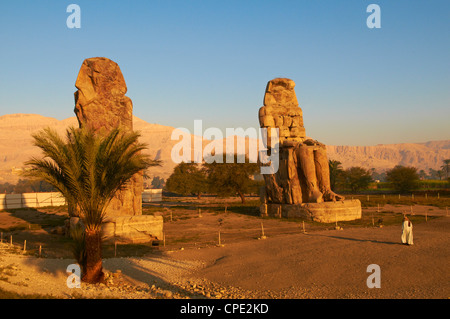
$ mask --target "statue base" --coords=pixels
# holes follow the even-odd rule
[[[292,204],[279,204],[273,203],[261,204],[260,209],[261,216],[266,216],[282,218],[301,218],[323,223],[333,223],[337,221],[349,221],[359,219],[361,219],[362,210],[361,209],[361,202],[358,200],[345,200],[341,201],[331,202],[314,203]]]
[[[134,243],[147,243],[155,241],[159,241],[163,239],[163,216],[142,215],[137,216],[107,216],[102,226],[102,232],[103,242],[110,244],[117,242],[125,244]],[[72,217],[67,226],[68,228],[65,234],[70,234],[70,227],[74,227],[82,221],[77,217]]]

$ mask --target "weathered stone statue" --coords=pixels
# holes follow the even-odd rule
[[[328,161],[325,145],[307,137],[304,129],[302,111],[298,103],[294,88],[296,84],[292,80],[284,78],[277,78],[268,82],[264,98],[264,106],[259,109],[259,120],[261,128],[267,128],[269,133],[271,128],[279,128],[279,170],[274,174],[265,174],[264,177],[266,186],[262,194],[262,200],[261,213],[280,216],[286,215],[307,216],[317,220],[327,220],[327,218],[312,214],[310,210],[334,206],[323,202],[334,202],[339,201],[344,204],[344,197],[336,194],[331,190]],[[359,206],[359,219],[360,217],[360,203],[355,201],[345,201],[346,206]],[[333,222],[336,217],[336,210],[332,215]],[[331,215],[330,211],[324,215]],[[323,205],[311,205],[323,203]]]
[[[84,60],[79,72],[75,85],[78,90],[74,93],[75,99],[75,111],[80,127],[86,126],[92,128],[99,134],[107,134],[115,128],[120,127],[125,130],[133,131],[132,114],[133,107],[131,99],[125,95],[127,88],[124,78],[118,64],[106,58],[99,57]],[[133,175],[134,176],[123,190],[119,190],[109,205],[106,214],[110,216],[117,215],[129,215],[134,216],[143,214],[142,213],[143,173]]]
[[[106,134],[118,127],[129,131],[133,131],[133,118],[132,113],[133,105],[131,99],[125,95],[127,88],[124,78],[118,64],[106,58],[97,57],[84,60],[80,69],[75,85],[78,90],[74,93],[75,101],[75,111],[80,127],[90,127],[98,134]],[[163,222],[162,216],[156,216],[142,215],[143,172],[134,175],[123,189],[117,191],[106,210],[103,234],[106,240],[116,240],[124,242],[145,242],[162,238]],[[74,225],[79,221],[76,207],[69,207],[69,214],[72,218],[69,224]]]

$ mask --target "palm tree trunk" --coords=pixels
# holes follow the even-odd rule
[[[92,283],[96,283],[101,282],[104,278],[104,274],[102,270],[102,262],[101,233],[101,228],[99,229],[86,229],[85,236],[86,258],[86,272],[82,279],[85,282]]]
[[[241,203],[244,204],[245,202],[245,198],[244,194],[240,191],[238,191],[238,195],[239,195],[241,199]]]

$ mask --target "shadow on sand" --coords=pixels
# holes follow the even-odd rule
[[[337,239],[353,241],[360,242],[369,242],[377,244],[396,245],[402,245],[402,243],[400,242],[398,242],[382,241],[370,239],[363,239],[347,237],[333,235],[315,234],[309,233],[305,235],[316,237],[325,237]]]

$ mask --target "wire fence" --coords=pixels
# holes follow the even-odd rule
[[[384,209],[383,205],[387,203],[391,197],[399,198],[398,194],[396,195],[355,195],[354,199],[365,197],[362,201],[363,207],[361,219],[354,221],[338,221],[331,223],[320,223],[316,222],[299,220],[293,221],[284,220],[288,225],[276,225],[280,219],[267,218],[257,219],[250,224],[236,229],[231,228],[239,226],[228,226],[224,225],[215,227],[211,227],[207,230],[203,230],[202,227],[192,228],[191,235],[182,235],[177,233],[178,229],[171,229],[169,223],[192,218],[201,217],[204,212],[208,212],[207,207],[201,206],[197,206],[197,215],[193,206],[188,207],[184,210],[180,207],[173,211],[169,209],[163,213],[165,224],[164,247],[193,247],[215,246],[247,240],[264,239],[268,237],[273,237],[285,235],[304,234],[318,230],[336,229],[340,230],[344,227],[361,228],[371,227],[378,228],[384,227],[386,222],[391,224],[397,222],[402,218],[402,212],[395,213],[389,210]],[[419,213],[409,205],[407,214],[412,213],[418,215],[424,215],[419,218],[425,221],[430,218],[431,214],[427,209]],[[440,216],[449,216],[449,211],[448,206],[441,207]],[[400,193],[400,199],[417,200],[417,196],[409,197]],[[221,216],[217,211],[217,206],[210,212],[220,218]],[[228,205],[228,212],[233,212],[233,206]],[[224,206],[222,212],[226,212],[226,206]],[[394,213],[387,216],[383,213]],[[184,229],[183,233],[187,233],[188,229]],[[424,198],[432,198],[424,195]]]
[[[164,232],[163,239],[159,245],[168,248],[174,248],[181,247],[185,248],[190,247],[198,247],[196,248],[215,246],[221,246],[227,244],[236,243],[251,240],[263,240],[267,238],[275,237],[284,235],[305,234],[307,233],[305,225],[305,231],[300,227],[269,227],[263,226],[259,228],[234,230],[226,229],[218,229],[215,231],[203,232],[184,237],[173,233]]]
[[[13,240],[13,234],[7,235],[0,231],[0,251],[5,251],[9,252],[20,253],[29,255],[33,255],[37,257],[43,257],[43,245],[40,243],[30,243],[25,240],[18,242]]]
[[[175,228],[169,227],[169,223],[185,219],[200,218],[207,215],[215,215],[218,220],[222,217],[215,206],[209,212],[207,207],[199,204],[196,210],[193,204],[185,209],[165,209],[163,213],[165,228],[163,238],[158,238],[158,246],[169,249],[218,246],[250,240],[261,240],[272,237],[287,235],[307,234],[312,231],[337,227],[338,223],[334,224],[320,225],[306,221],[289,222],[285,225],[277,225],[279,220],[262,219],[258,218],[236,229],[234,225],[227,225],[226,219],[222,225],[208,225],[203,228],[195,228],[195,223],[189,227],[193,227],[191,232],[187,227],[181,235]],[[404,200],[403,204],[414,203],[423,200],[437,200],[445,202],[450,198],[436,194],[432,196],[426,194],[419,196],[414,194],[408,195],[403,194],[389,195],[381,195],[360,195],[346,196],[347,199],[361,199],[364,208],[375,208],[377,212],[383,211],[383,205],[393,199]],[[16,239],[12,235],[0,233],[0,249],[12,249],[16,251],[37,256],[43,255],[43,244],[23,241]],[[35,201],[40,205],[56,204],[63,199],[56,193],[43,193],[47,196]],[[370,226],[370,213],[363,211],[364,223],[352,224],[352,227],[365,227]],[[22,203],[29,205],[34,202],[27,196],[22,196]],[[224,205],[224,211],[233,212],[233,205]],[[444,216],[449,216],[448,206],[444,206]],[[372,227],[376,225],[372,214]],[[37,198],[40,193],[31,193]],[[19,205],[18,201],[9,204]],[[339,221],[340,226],[346,224]],[[411,204],[411,212],[414,210]]]

